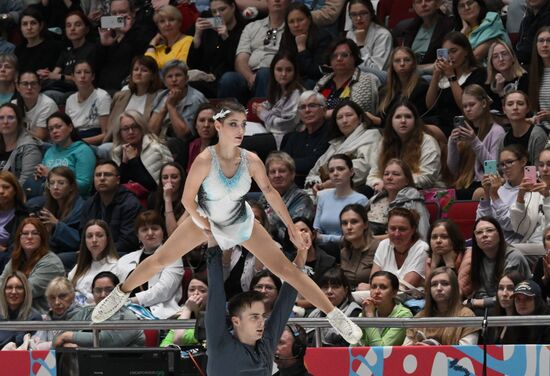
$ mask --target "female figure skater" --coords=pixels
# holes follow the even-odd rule
[[[253,212],[244,199],[244,195],[249,191],[252,177],[261,189],[270,205],[287,226],[290,239],[297,248],[301,249],[307,246],[299,231],[293,223],[280,196],[270,183],[266,175],[264,165],[258,156],[239,147],[243,139],[246,117],[244,107],[228,102],[221,104],[219,112],[214,117],[219,139],[218,144],[209,147],[199,154],[193,164],[186,182],[182,200],[184,207],[190,216],[181,223],[163,246],[139,265],[123,284],[119,286],[93,310],[92,321],[99,322],[106,320],[121,308],[132,290],[147,281],[164,267],[171,264],[195,247],[207,240],[206,233],[211,232],[221,249],[228,249],[235,245],[240,244],[250,251],[272,272],[292,285],[310,302],[327,314],[328,320],[347,342],[354,344],[358,342],[362,335],[361,329],[347,318],[342,312],[333,306],[320,289],[312,280],[299,270],[286,258],[268,233],[254,218]]]

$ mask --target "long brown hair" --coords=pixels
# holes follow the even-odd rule
[[[81,242],[76,267],[75,273],[72,279],[72,282],[75,287],[80,278],[87,273],[91,266],[92,261],[93,261],[91,253],[86,244],[86,233],[89,228],[94,225],[101,227],[104,231],[107,239],[107,243],[105,249],[100,254],[98,260],[101,260],[107,257],[117,259],[119,258],[109,226],[105,221],[98,219],[92,219],[86,223],[82,231]]]
[[[65,219],[71,212],[74,207],[74,205],[79,196],[79,192],[74,173],[71,169],[65,166],[58,166],[49,171],[47,178],[47,184],[44,193],[45,199],[46,201],[44,207],[57,217],[60,220]],[[60,205],[58,201],[52,197],[49,186],[49,181],[52,175],[57,175],[66,179],[70,187],[70,192],[64,200],[63,205]]]
[[[5,292],[6,286],[9,280],[14,277],[18,279],[22,284],[24,288],[24,293],[25,295],[24,300],[18,311],[18,314],[16,320],[22,320],[20,321],[28,320],[32,309],[32,303],[33,299],[32,294],[32,288],[29,283],[26,275],[19,271],[13,271],[8,275],[6,276],[0,285],[0,293],[2,296],[0,299],[0,314],[4,320],[9,320],[9,308],[5,296]]]
[[[49,252],[49,234],[47,228],[38,218],[33,217],[29,217],[23,219],[17,229],[14,244],[14,250],[11,259],[13,271],[22,271],[28,277],[39,260]],[[33,225],[38,232],[40,237],[40,245],[38,249],[33,252],[28,260],[21,245],[21,233],[23,229],[27,224]]]
[[[385,167],[390,159],[395,158],[400,159],[408,165],[413,173],[418,173],[420,169],[421,146],[424,138],[424,124],[419,115],[417,110],[412,102],[406,98],[399,98],[391,108],[388,114],[383,132],[382,144],[378,166],[381,173],[384,171]],[[407,142],[403,143],[401,139],[397,134],[393,127],[393,117],[399,107],[405,107],[411,111],[415,120],[415,124]]]
[[[1,180],[11,185],[15,192],[14,201],[15,207],[21,207],[25,205],[26,199],[23,189],[16,176],[12,173],[8,171],[0,171],[0,180]]]
[[[533,39],[532,53],[529,72],[529,96],[531,105],[530,107],[532,111],[536,112],[540,110],[540,103],[539,92],[543,77],[544,73],[544,64],[541,57],[538,53],[537,46],[537,41],[540,34],[544,32],[550,32],[550,26],[544,26],[539,29]]]

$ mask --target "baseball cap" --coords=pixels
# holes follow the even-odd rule
[[[532,280],[528,280],[520,283],[515,287],[513,295],[514,296],[518,294],[521,294],[532,297],[538,296],[538,297],[542,296],[540,287],[536,282]]]

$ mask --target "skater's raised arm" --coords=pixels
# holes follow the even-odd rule
[[[280,218],[287,228],[289,233],[290,239],[297,249],[301,249],[305,247],[304,242],[299,232],[296,228],[284,203],[280,195],[277,190],[273,188],[267,176],[264,164],[256,154],[250,153],[248,157],[250,174],[261,190],[270,206]]]
[[[198,206],[196,198],[202,183],[207,176],[210,170],[212,161],[208,150],[205,150],[199,154],[192,165],[186,180],[184,190],[182,197],[182,203],[187,212],[192,217],[195,222],[200,224],[205,229],[209,229],[209,225],[208,220],[200,215],[197,210]]]

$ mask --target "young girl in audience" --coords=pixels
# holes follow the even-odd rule
[[[424,125],[414,105],[407,98],[399,98],[394,104],[388,113],[382,139],[378,146],[378,152],[373,152],[371,160],[372,166],[366,183],[376,191],[380,191],[385,187],[382,178],[382,174],[389,160],[393,158],[399,158],[408,165],[413,173],[414,185],[419,188],[433,188],[440,178],[441,160],[441,151],[435,138],[426,133]]]
[[[197,319],[200,312],[205,310],[208,296],[208,282],[205,277],[195,276],[190,281],[187,287],[187,299],[185,303],[180,309],[177,314],[177,319]],[[192,329],[171,329],[161,343],[159,347],[167,347],[171,345],[184,346],[197,344],[198,341],[195,335],[195,329],[191,328]]]
[[[74,82],[77,88],[77,92],[69,96],[66,103],[65,111],[71,118],[79,136],[88,144],[99,145],[102,143],[107,131],[107,124],[111,103],[111,98],[107,92],[100,88],[95,88],[93,82],[95,78],[95,72],[92,64],[88,61],[77,61],[74,66]]]
[[[496,302],[492,314],[496,316],[512,316],[515,314],[513,294],[515,287],[524,280],[524,277],[520,275],[517,271],[512,271],[504,274],[499,280],[496,298]],[[503,327],[497,327],[489,328],[488,343],[495,344],[503,344],[503,340],[509,328],[505,326]]]
[[[429,214],[425,206],[423,197],[419,191],[415,188],[413,174],[410,168],[402,159],[393,158],[387,161],[383,171],[382,180],[383,188],[371,198],[366,206],[368,213],[368,218],[369,226],[375,236],[383,236],[386,234],[388,213],[392,208],[399,207],[403,207],[414,210],[420,215],[419,228],[419,232],[422,238],[425,238],[429,225]]]
[[[372,274],[370,281],[371,288],[369,297],[363,300],[362,305],[363,309],[362,316],[369,318],[411,318],[412,314],[410,310],[397,301],[396,297],[399,290],[399,279],[392,273],[380,270]],[[406,332],[405,328],[367,328],[363,329],[363,337],[360,343],[364,346],[399,346],[403,344]]]
[[[493,100],[493,109],[502,110],[501,98],[507,93],[511,91],[520,90],[527,93],[529,89],[529,73],[521,66],[513,49],[508,43],[500,39],[496,39],[491,45],[488,52],[487,71],[487,79],[485,83],[491,89],[489,94]]]
[[[543,232],[543,241],[545,252],[545,254],[540,257],[534,265],[533,280],[537,282],[541,288],[543,300],[544,298],[545,302],[550,295],[550,225],[547,225]]]
[[[164,219],[164,226],[167,232],[168,236],[175,230],[180,220],[185,212],[181,199],[185,183],[186,174],[182,166],[175,162],[169,162],[164,164],[160,170],[159,177],[159,184],[155,193],[151,195],[148,204],[148,209],[153,209],[160,214]]]
[[[317,200],[317,205],[314,223],[314,227],[317,232],[317,240],[321,246],[330,247],[339,247],[342,240],[342,233],[340,221],[334,214],[340,213],[345,206],[356,203],[364,206],[368,203],[368,199],[363,195],[353,190],[353,177],[354,173],[353,164],[351,158],[344,154],[335,154],[329,159],[328,166],[329,178],[334,188],[326,189],[318,193]]]
[[[461,291],[462,295],[468,298],[467,303],[472,309],[481,311],[485,308],[494,306],[499,278],[505,273],[516,270],[525,278],[531,277],[529,265],[520,251],[508,245],[498,221],[492,217],[486,216],[477,219],[474,226],[471,250],[467,250],[459,271],[459,278],[463,283]]]
[[[58,110],[58,106],[51,98],[41,93],[41,84],[37,72],[23,71],[19,75],[17,85],[18,94],[15,102],[24,115],[24,121],[26,125],[26,129],[34,136],[42,140],[48,139],[47,122],[47,118]]]
[[[550,26],[544,26],[538,30],[534,38],[534,47],[532,50],[532,54],[530,66],[529,85],[529,99],[531,102],[531,108],[535,113],[535,117],[536,123],[542,123],[546,129],[550,129],[550,88],[549,84],[550,70],[550,50],[548,41],[550,40]]]
[[[473,83],[465,88],[462,95],[462,107],[464,116],[451,133],[448,142],[447,164],[450,171],[454,171],[454,182],[452,186],[456,189],[456,197],[461,200],[470,200],[475,190],[480,187],[483,176],[485,160],[496,160],[500,144],[505,132],[503,128],[494,122],[490,110],[492,101],[482,87]]]
[[[293,2],[288,7],[285,19],[285,29],[281,39],[279,51],[287,51],[295,55],[297,59],[296,72],[304,81],[304,86],[309,89],[313,88],[317,80],[323,75],[322,68],[325,58],[325,51],[331,41],[332,36],[323,28],[317,27],[313,21],[310,8],[306,4],[299,2]]]
[[[429,256],[426,261],[426,275],[429,275],[433,269],[443,266],[449,267],[457,272],[462,262],[466,248],[464,239],[457,225],[451,219],[442,218],[433,222],[428,232],[429,248],[428,252]]]
[[[511,222],[511,208],[513,204],[518,198],[524,178],[524,168],[527,164],[527,154],[522,146],[514,144],[506,147],[500,152],[499,165],[502,171],[504,183],[498,174],[492,175],[484,175],[482,182],[484,198],[480,203],[477,209],[476,217],[489,216],[493,217],[500,225],[504,233],[506,242],[511,244],[516,243],[525,243],[531,241],[540,241],[540,237],[541,229],[523,233],[519,231],[520,229]],[[519,198],[520,202],[524,202],[525,190]]]
[[[546,149],[541,151],[538,157],[538,177],[534,181],[524,176],[519,186],[517,197],[511,206],[510,211],[510,219],[512,227],[519,234],[532,243],[540,243],[541,232],[550,222],[550,190],[550,150]],[[544,243],[544,235],[542,239]]]
[[[415,316],[415,318],[444,317],[470,317],[475,315],[472,311],[462,305],[456,273],[450,267],[440,267],[433,270],[431,275],[426,280],[425,290],[426,292],[425,305],[424,309]],[[479,337],[478,328],[470,327],[442,327],[440,328],[415,328],[407,329],[406,334],[406,338],[403,345],[418,345],[422,344],[441,345],[476,345]]]
[[[388,215],[388,238],[381,241],[376,251],[371,275],[380,270],[388,271],[394,274],[402,281],[409,285],[416,287],[421,286],[425,276],[425,265],[428,254],[429,246],[420,237],[418,230],[419,216],[415,211],[404,208],[393,208]],[[359,289],[368,289],[368,286],[362,285]]]
[[[108,224],[102,220],[94,219],[86,223],[82,231],[83,236],[79,250],[76,264],[68,274],[68,277],[75,289],[76,293],[76,301],[82,306],[94,304],[94,299],[91,288],[94,277],[99,273],[105,271],[113,271],[117,266],[118,255]]]
[[[22,113],[17,105],[8,102],[0,105],[0,169],[12,172],[23,186],[27,180],[32,178],[34,168],[41,162],[42,154],[39,142],[26,130]]]
[[[417,68],[417,63],[415,54],[409,47],[401,46],[396,48],[390,53],[386,84],[381,88],[379,93],[380,101],[378,112],[378,116],[372,116],[371,119],[375,124],[380,125],[385,124],[386,116],[392,105],[398,98],[402,97],[407,98],[413,103],[421,117],[425,114],[427,110],[425,100],[428,87],[427,81],[422,78]]]
[[[215,106],[210,103],[203,103],[198,108],[193,123],[198,138],[190,142],[188,155],[187,173],[191,168],[191,166],[197,156],[205,149],[209,146],[214,145],[217,141],[217,135],[214,126],[214,121],[213,116],[215,113]]]
[[[35,178],[47,177],[48,171],[56,166],[61,165],[69,167],[75,174],[80,193],[82,197],[88,197],[93,181],[93,173],[95,166],[95,155],[92,149],[79,137],[70,117],[64,113],[57,112],[48,117],[47,124],[50,139],[53,145],[45,152],[42,163],[35,167]]]
[[[341,268],[351,285],[354,287],[360,284],[368,282],[371,275],[375,253],[379,245],[379,241],[374,238],[367,219],[367,213],[363,205],[357,204],[349,204],[344,207],[340,213],[340,224],[343,235],[343,246],[340,252],[340,260]]]
[[[312,187],[315,192],[328,188],[333,188],[332,182],[328,177],[328,161],[331,156],[335,154],[346,154],[352,156],[353,167],[355,172],[353,179],[354,183],[358,186],[363,185],[366,177],[373,166],[370,160],[370,156],[376,147],[380,138],[380,131],[372,127],[370,120],[366,117],[364,112],[359,105],[352,101],[343,101],[334,108],[332,115],[332,128],[329,135],[330,141],[330,145],[326,152],[318,159],[306,178],[305,187]]]
[[[347,31],[346,38],[355,42],[360,49],[361,53],[361,57],[363,61],[359,67],[363,70],[375,74],[383,84],[386,77],[385,71],[393,44],[393,38],[391,32],[385,28],[376,15],[372,2],[369,0],[352,0],[349,2],[348,13],[352,23],[352,30]]]
[[[253,109],[264,123],[267,130],[274,135],[278,150],[285,134],[295,131],[299,121],[297,108],[300,95],[304,89],[300,83],[297,68],[297,62],[296,57],[287,51],[280,51],[273,59],[270,66],[270,75],[268,87],[268,96],[266,102],[258,103],[254,104]]]
[[[463,88],[472,84],[477,84],[482,85],[486,79],[486,70],[479,67],[468,39],[461,32],[455,31],[448,34],[444,37],[442,47],[448,49],[449,59],[438,58],[435,62],[433,76],[426,97],[426,106],[430,111],[429,115],[430,121],[434,121],[444,132],[447,136],[452,132],[453,117],[461,114]]]
[[[318,283],[324,293],[334,306],[338,307],[347,317],[358,317],[361,313],[361,306],[354,301],[351,294],[352,288],[343,272],[340,268],[335,267],[326,271],[321,277]],[[350,345],[332,328],[323,328],[321,331],[321,338],[323,346],[338,347],[346,347]],[[321,318],[326,316],[320,309],[315,309],[306,317],[311,318]]]
[[[78,248],[80,244],[80,222],[81,212],[84,200],[80,197],[76,180],[74,173],[70,168],[63,166],[57,166],[48,172],[46,188],[44,193],[45,201],[43,208],[35,213],[38,217],[50,230],[50,247],[62,260],[67,268],[71,268],[74,263],[75,257],[75,252]]]

